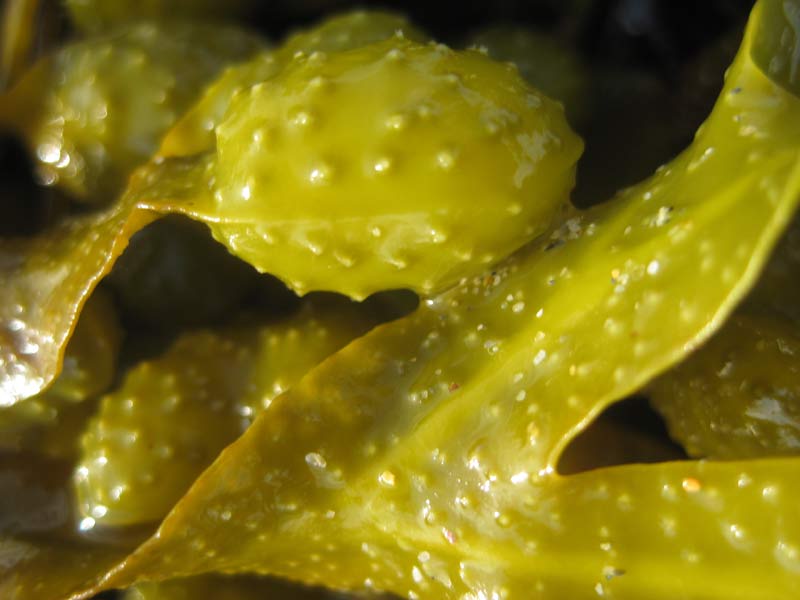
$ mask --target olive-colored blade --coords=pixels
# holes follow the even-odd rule
[[[476,51],[454,51],[442,45],[420,44],[397,36],[345,52],[297,54],[276,77],[250,87],[235,97],[216,131],[215,210],[214,236],[234,253],[261,271],[275,274],[300,294],[316,290],[335,291],[357,299],[385,289],[408,288],[425,295],[437,294],[541,235],[564,210],[583,145],[567,124],[562,107],[524,82],[516,72]]]
[[[553,35],[520,27],[502,26],[491,27],[477,33],[466,40],[468,44],[486,50],[493,59],[501,61],[510,61],[516,64],[522,76],[535,87],[565,105],[567,114],[571,123],[578,126],[585,122],[590,111],[590,78],[587,70],[576,50],[562,43]]]
[[[702,458],[739,459],[800,454],[800,329],[800,284],[800,226],[796,216],[770,258],[755,287],[725,326],[690,357],[651,383],[647,388],[654,406],[663,416],[672,436],[693,456]]]
[[[251,322],[221,331],[203,330],[183,334],[163,355],[132,368],[119,388],[103,398],[96,415],[87,426],[81,441],[81,455],[76,467],[75,488],[81,514],[87,520],[84,529],[125,526],[160,521],[206,467],[212,463],[222,449],[235,440],[256,416],[268,408],[275,396],[294,385],[308,370],[375,324],[370,309],[344,299],[316,297],[305,301],[298,313],[271,323]]]
[[[119,195],[133,169],[148,160],[156,150],[162,136],[226,65],[246,59],[263,46],[258,38],[238,28],[176,22],[166,23],[137,22],[86,40],[70,44],[42,59],[5,95],[0,97],[0,124],[15,131],[24,139],[36,164],[36,174],[41,183],[67,190],[76,201],[107,206]]]
[[[403,17],[392,13],[379,11],[357,11],[327,19],[309,29],[295,33],[286,40],[285,44],[275,51],[262,52],[246,63],[229,68],[213,83],[209,86],[200,98],[177,122],[166,135],[158,153],[163,156],[185,156],[213,150],[216,144],[215,129],[224,116],[235,94],[256,84],[270,80],[281,71],[297,52],[310,56],[315,52],[326,53],[348,50],[390,38],[398,32],[409,39],[422,41],[427,38]]]
[[[24,402],[0,408],[0,451],[26,451],[67,460],[73,459],[77,453],[80,433],[96,407],[93,400],[110,386],[115,376],[121,336],[121,332],[110,297],[99,289],[88,301],[65,352],[63,370],[52,386],[46,391]]]
[[[98,572],[109,568],[116,562],[122,559],[135,545],[123,545],[119,547],[83,542],[79,540],[60,540],[40,537],[24,538],[0,535],[0,548],[3,552],[4,561],[0,568],[0,596],[9,600],[21,600],[63,597],[65,591],[72,589],[79,590]]]
[[[525,597],[533,588],[543,598],[586,597],[613,588],[623,597],[674,597],[688,590],[704,598],[789,597],[797,593],[800,526],[794,500],[799,464],[793,459],[746,463],[683,463],[602,470],[563,479],[554,472],[562,448],[608,404],[622,398],[683,357],[718,328],[752,284],[800,199],[800,101],[769,80],[751,61],[745,45],[731,71],[714,113],[686,152],[652,178],[605,205],[566,221],[541,243],[534,244],[485,274],[425,303],[412,316],[380,327],[328,359],[279,399],[199,479],[164,521],[157,534],[85,593],[146,579],[211,571],[268,573],[335,587],[380,589],[427,598],[455,598],[470,595]]]
[[[705,345],[685,361],[656,380],[648,388],[654,406],[662,413],[674,438],[680,442],[691,456],[727,459],[737,459],[800,454],[800,336],[796,325],[783,320],[737,314]]]
[[[0,504],[0,598],[11,600],[54,598],[62,596],[70,589],[77,590],[99,572],[110,567],[134,548],[150,531],[131,532],[118,538],[112,545],[99,540],[79,539],[72,533],[73,512],[68,483],[70,470],[69,462],[44,458],[31,452],[9,454],[0,452],[0,477],[3,492]]]
[[[440,46],[425,46],[398,37],[365,49],[339,53],[332,68],[342,76],[342,87],[347,88],[348,56],[358,56],[359,73],[370,79],[369,62],[376,62],[380,81],[386,79],[397,66],[403,80],[398,85],[411,101],[417,92],[458,99],[455,106],[445,103],[442,127],[427,127],[424,107],[414,100],[413,133],[402,132],[406,117],[382,113],[392,107],[393,98],[370,99],[373,88],[359,80],[351,86],[379,120],[390,124],[386,130],[374,122],[360,134],[362,149],[378,143],[400,125],[399,135],[425,145],[427,152],[422,158],[402,147],[410,171],[361,173],[359,161],[336,128],[360,123],[361,114],[350,105],[328,106],[332,112],[344,110],[346,119],[316,140],[340,149],[353,177],[318,190],[289,169],[280,181],[252,191],[255,199],[249,205],[241,194],[250,189],[250,175],[261,177],[264,160],[279,165],[286,157],[280,152],[262,156],[248,145],[255,131],[245,131],[258,122],[258,104],[237,115],[243,126],[240,132],[226,120],[231,138],[220,152],[154,160],[132,174],[127,191],[116,204],[99,213],[68,217],[35,237],[0,240],[0,275],[6,284],[0,291],[0,404],[8,405],[39,392],[57,375],[64,346],[83,302],[126,245],[130,236],[162,213],[177,212],[209,224],[228,249],[306,291],[329,289],[361,297],[375,291],[404,287],[427,290],[445,287],[514,249],[544,228],[563,207],[581,147],[556,104],[532,91],[519,78],[477,53],[457,53]],[[327,69],[324,58],[298,58],[285,85],[315,91],[317,74]],[[486,153],[484,125],[498,128],[496,158]],[[286,154],[299,165],[309,156],[300,137]],[[482,93],[453,81],[443,70],[450,65]],[[329,236],[332,244],[320,251],[314,236]],[[496,93],[488,82],[507,82],[511,87]],[[516,108],[528,125],[499,109]],[[452,152],[445,144],[450,138],[465,142]],[[385,192],[392,200],[376,204],[373,199]],[[281,110],[290,108],[290,97],[279,98]],[[490,203],[478,191],[482,189],[493,196]],[[419,80],[426,84],[421,89],[409,84]],[[281,195],[281,185],[293,195]],[[429,118],[438,118],[433,106]]]
[[[0,239],[0,339],[0,406],[8,406],[35,395],[47,387],[61,370],[64,349],[84,304],[102,278],[108,273],[135,233],[165,213],[180,213],[201,220],[196,211],[206,217],[211,211],[212,201],[208,183],[209,157],[201,157],[152,163],[141,168],[132,176],[129,190],[113,205],[99,212],[71,215],[33,236]]]
[[[146,545],[112,571],[105,585],[117,585],[135,571],[150,577],[173,568],[163,558],[180,555],[183,569],[191,538],[192,563],[230,570],[267,571],[316,583],[360,589],[388,589],[402,596],[413,594],[427,598],[458,598],[483,591],[489,596],[527,597],[533,589],[537,598],[591,598],[596,594],[621,598],[672,599],[691,589],[691,597],[728,599],[791,598],[800,591],[800,519],[795,507],[800,467],[796,458],[740,462],[689,462],[623,466],[538,482],[521,479],[513,487],[486,482],[491,491],[475,488],[448,491],[448,513],[431,508],[431,501],[445,491],[431,479],[394,480],[384,471],[380,490],[363,497],[349,482],[337,503],[296,509],[293,517],[287,504],[280,523],[258,524],[254,515],[243,524],[235,519],[215,528],[207,519],[195,519],[187,531],[168,519],[161,531],[164,543]],[[182,508],[206,515],[211,507],[235,506],[242,516],[262,514],[279,498],[242,497],[244,472],[225,473],[245,457],[227,453],[210,471],[216,481],[205,479]],[[249,444],[250,460],[256,462],[265,457],[258,448]],[[232,558],[236,555],[250,559],[238,566]],[[201,493],[213,504],[195,503]],[[410,500],[416,510],[408,511]]]
[[[130,203],[121,203],[97,214],[69,218],[33,237],[0,240],[0,337],[0,405],[9,406],[22,399],[35,395],[50,384],[61,368],[64,349],[86,300],[91,292],[124,248],[130,235],[155,217],[141,210],[132,215]]]

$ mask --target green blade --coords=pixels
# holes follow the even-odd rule
[[[84,300],[115,262],[131,235],[161,214],[179,212],[210,225],[230,251],[308,291],[324,289],[342,291],[356,297],[404,286],[428,290],[445,287],[514,249],[544,228],[563,207],[582,142],[569,129],[558,106],[530,90],[518,77],[476,53],[456,53],[440,46],[422,46],[399,37],[363,49],[339,53],[334,68],[347,71],[349,57],[358,56],[362,71],[371,72],[362,63],[376,61],[381,82],[394,70],[392,49],[403,48],[422,61],[418,72],[401,58],[404,94],[439,93],[459,101],[447,109],[443,128],[428,128],[420,115],[411,137],[430,149],[425,160],[408,153],[409,166],[423,163],[422,172],[411,171],[387,179],[358,172],[360,160],[332,129],[319,138],[342,150],[342,157],[352,162],[353,176],[342,185],[323,186],[324,204],[287,170],[282,184],[267,188],[249,207],[238,190],[235,201],[220,204],[219,199],[250,180],[242,165],[259,170],[264,160],[305,159],[304,142],[295,139],[292,152],[262,156],[248,147],[253,132],[239,131],[223,151],[168,159],[157,158],[136,171],[118,202],[102,212],[69,217],[32,238],[0,240],[0,276],[9,284],[0,289],[0,405],[10,405],[44,389],[59,371],[62,352]],[[525,117],[528,129],[502,111],[488,115],[498,121],[498,159],[488,156],[481,114],[471,102],[477,98],[481,108],[516,107]],[[304,88],[326,63],[312,58],[297,60],[289,85]],[[371,87],[359,81],[354,90],[378,116],[391,107],[392,98],[370,99]],[[481,93],[457,85],[441,70],[449,65],[476,75],[467,78]],[[393,124],[389,129],[373,126],[362,132],[364,146],[378,144],[385,135],[393,136]],[[451,154],[443,149],[448,136],[464,141],[462,164],[450,165]],[[318,256],[313,236],[338,231],[327,251]],[[340,127],[358,123],[361,115],[348,105],[328,110],[346,112]],[[263,106],[258,105],[240,115],[247,130]],[[492,190],[496,176],[499,180],[495,202],[486,202],[477,189]],[[373,203],[374,193],[393,193],[393,202]],[[512,86],[496,93],[489,83],[500,81]],[[281,186],[299,193],[278,199]],[[291,234],[276,241],[270,237],[282,230]],[[512,184],[514,168],[519,175],[520,188]],[[470,161],[486,166],[470,170]],[[359,265],[351,261],[358,255],[365,259]],[[409,84],[419,80],[426,84],[420,88]],[[283,106],[289,97],[274,100]],[[403,215],[413,217],[409,227]],[[404,206],[413,198],[416,206]]]
[[[156,150],[163,135],[226,65],[245,59],[263,46],[258,38],[238,28],[181,22],[161,23],[137,22],[86,40],[73,43],[44,58],[5,96],[0,96],[0,121],[20,134],[36,164],[36,174],[41,183],[64,189],[80,202],[106,206],[118,196],[134,168],[146,162]]]
[[[46,388],[61,369],[64,349],[88,296],[122,251],[130,235],[153,219],[153,215],[140,211],[132,217],[130,204],[121,203],[98,214],[69,218],[33,238],[0,239],[0,279],[4,282],[0,289],[0,406],[9,406]]]
[[[185,156],[213,150],[216,144],[215,135],[216,126],[221,122],[234,96],[242,90],[275,77],[298,52],[309,55],[315,52],[326,53],[348,50],[390,38],[400,31],[404,36],[421,42],[427,38],[403,17],[389,12],[373,11],[356,11],[327,19],[306,30],[292,34],[281,47],[273,52],[262,52],[246,63],[229,68],[214,82],[210,85],[199,99],[176,123],[165,136],[158,154],[164,156]]]
[[[99,289],[88,301],[65,352],[63,371],[48,390],[22,403],[0,408],[0,451],[26,451],[67,460],[73,459],[78,450],[77,439],[95,408],[95,398],[110,387],[116,374],[117,361],[121,337],[121,331],[110,297]]]
[[[682,444],[690,455],[701,458],[738,459],[800,454],[800,375],[797,358],[800,353],[800,337],[796,326],[786,320],[737,314],[706,345],[684,362],[653,382],[648,388],[654,406],[664,416],[672,436]]]
[[[87,520],[81,529],[117,527],[160,521],[195,480],[226,446],[234,441],[280,392],[293,386],[308,370],[375,324],[369,309],[341,299],[316,298],[307,300],[296,314],[270,323],[249,322],[223,330],[200,330],[183,334],[164,354],[131,369],[118,389],[104,397],[81,439],[81,453],[75,469],[75,489],[82,517]]]
[[[80,588],[98,572],[110,567],[134,548],[150,531],[129,532],[110,544],[97,539],[77,539],[71,530],[72,512],[69,490],[69,464],[59,460],[47,459],[30,452],[0,455],[0,477],[4,493],[0,501],[0,597],[11,600],[58,597]]]
[[[700,598],[789,597],[797,593],[800,526],[794,501],[798,464],[794,459],[743,463],[684,463],[605,470],[564,478],[553,471],[563,448],[602,408],[631,392],[684,356],[717,329],[754,281],[800,199],[800,102],[770,81],[752,64],[745,46],[732,70],[717,106],[690,149],[654,176],[605,205],[564,222],[548,239],[529,247],[485,274],[425,303],[414,315],[379,328],[327,360],[281,398],[202,475],[152,538],[84,594],[145,579],[211,571],[269,573],[334,587],[383,589],[412,597],[527,597],[533,589],[542,598],[587,597],[619,588],[619,597],[676,597],[687,592]]]

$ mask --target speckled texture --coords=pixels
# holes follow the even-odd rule
[[[223,118],[235,93],[270,79],[279,73],[293,58],[297,52],[309,55],[315,52],[340,52],[384,40],[400,32],[406,38],[419,41],[425,40],[425,35],[419,31],[403,17],[393,13],[378,11],[357,11],[331,17],[308,29],[291,34],[283,45],[273,51],[262,52],[246,63],[228,68],[217,80],[208,87],[200,99],[195,103],[166,135],[159,151],[162,156],[186,156],[214,149],[216,143],[215,130]]]
[[[529,83],[549,96],[563,103],[571,124],[580,125],[586,120],[591,107],[590,76],[580,57],[573,49],[562,43],[554,36],[542,31],[534,31],[506,25],[507,26],[495,26],[479,32],[467,39],[467,44],[479,48],[484,48],[494,60],[513,62],[518,68],[520,73]]]
[[[42,234],[27,238],[7,238],[0,240],[0,310],[0,406],[8,406],[38,393],[48,386],[61,369],[64,349],[88,296],[124,248],[130,235],[153,219],[154,215],[140,211],[132,215],[130,202],[117,204],[103,212],[66,219],[47,229]]]
[[[77,439],[95,407],[93,399],[108,388],[114,379],[121,338],[121,332],[110,296],[99,290],[88,301],[65,352],[63,370],[50,388],[25,402],[0,409],[0,448],[4,451],[22,451],[35,452],[45,456],[70,460],[78,453]]]
[[[0,485],[3,491],[0,503],[0,594],[4,600],[47,599],[61,597],[82,586],[101,569],[108,568],[131,551],[148,531],[118,536],[115,545],[97,544],[98,540],[78,539],[70,535],[73,509],[69,487],[69,464],[60,460],[46,459],[32,451],[15,454],[0,453]]]
[[[13,575],[0,579],[18,600],[58,597],[86,598],[105,587],[129,585],[139,579],[172,578],[211,571],[268,573],[339,588],[389,590],[413,599],[561,598],[795,598],[800,592],[800,519],[795,502],[800,486],[796,459],[630,465],[567,476],[555,471],[565,446],[605,408],[681,360],[719,329],[751,286],[800,200],[800,101],[765,78],[750,62],[746,44],[713,114],[690,148],[651,178],[592,211],[567,215],[531,245],[445,292],[424,299],[414,314],[377,328],[322,362],[287,392],[275,398],[275,379],[257,380],[253,398],[269,397],[269,407],[195,482],[148,541],[110,570],[104,570],[114,555],[70,554],[52,566],[53,576],[43,578],[53,543],[21,545],[8,534]],[[146,211],[176,211],[202,219],[213,217],[216,159],[210,155],[155,161],[139,173],[120,205],[104,216],[109,238],[88,250],[104,257],[74,280],[58,274],[59,260],[40,260],[38,276],[49,297],[68,290],[66,314],[74,316],[102,270],[139,221],[154,217]],[[85,582],[101,571],[97,585]]]
[[[1,104],[4,123],[20,131],[37,162],[37,177],[42,184],[62,187],[78,200],[95,204],[109,204],[122,189],[132,169],[147,160],[154,152],[162,136],[221,69],[232,61],[243,60],[261,46],[256,38],[238,29],[196,24],[177,23],[161,24],[144,22],[128,26],[95,38],[69,45],[39,63]]]
[[[162,357],[140,364],[128,372],[120,388],[102,399],[97,416],[91,420],[81,440],[82,451],[74,477],[81,515],[80,530],[87,531],[97,527],[121,526],[160,520],[225,446],[234,441],[256,416],[269,407],[273,398],[296,383],[309,369],[373,325],[370,313],[350,303],[316,298],[306,302],[297,314],[271,324],[252,323],[224,331],[201,331],[184,334]]]
[[[112,297],[106,290],[100,289],[89,298],[66,349],[61,374],[47,391],[71,401],[79,402],[97,396],[109,388],[114,381],[123,334]]]
[[[253,119],[259,119],[260,103],[247,91],[220,134],[232,138],[220,152],[153,160],[135,172],[123,197],[104,211],[67,218],[33,238],[0,240],[0,276],[9,284],[0,288],[0,405],[9,405],[39,392],[58,372],[63,349],[83,303],[99,280],[110,270],[132,234],[162,214],[176,212],[207,223],[228,249],[257,267],[285,279],[298,291],[337,290],[359,298],[376,291],[407,286],[428,293],[454,283],[459,277],[473,274],[542,231],[565,203],[581,143],[570,131],[559,107],[524,85],[517,75],[476,52],[458,54],[442,46],[422,46],[398,37],[362,50],[341,53],[333,66],[353,102],[363,102],[374,119],[359,135],[363,148],[351,148],[336,132],[360,121],[352,106],[325,109],[337,126],[307,140],[302,130],[287,132],[288,155],[262,154],[251,146]],[[377,70],[379,80],[397,68],[402,76],[393,88],[408,101],[425,89],[436,103],[448,99],[456,103],[441,114],[434,101],[429,115],[418,101],[412,102],[413,113],[397,117],[399,95],[370,102],[370,64]],[[291,93],[313,93],[318,70],[331,66],[320,54],[298,59],[282,81]],[[341,150],[339,171],[333,181],[309,182],[314,164],[328,144]],[[252,189],[250,202],[241,197],[255,169],[280,165],[287,159],[293,164],[265,188]],[[357,59],[353,71],[363,78],[350,87],[345,83],[349,57]],[[402,49],[421,61],[419,74],[408,60],[387,56]],[[375,171],[375,164],[383,166],[381,150],[399,162],[384,172]],[[291,111],[289,95],[271,99],[281,111]],[[317,237],[333,231],[328,247],[317,246]],[[510,90],[485,89],[489,82],[509,84]],[[518,110],[521,122],[503,113],[504,107]],[[430,121],[438,122],[442,129],[430,129]],[[373,201],[381,193],[387,196],[379,204]],[[297,128],[281,120],[280,127]],[[258,174],[260,187],[266,174]]]
[[[216,214],[222,222],[210,225],[216,237],[255,268],[278,276],[299,293],[326,288],[360,299],[380,289],[409,288],[429,296],[505,256],[542,232],[565,205],[582,145],[567,124],[561,107],[525,84],[513,68],[504,67],[475,51],[457,52],[438,44],[421,45],[396,36],[387,41],[336,54],[298,54],[278,77],[240,92],[217,130]]]
[[[200,220],[206,219],[213,201],[208,185],[209,162],[205,156],[197,159],[150,163],[134,173],[128,190],[112,206],[100,211],[70,215],[31,237],[0,239],[0,303],[0,406],[8,406],[37,394],[49,385],[61,369],[64,350],[84,304],[102,278],[107,275],[135,233],[166,213],[186,214]]]
[[[654,382],[648,389],[655,407],[664,415],[671,433],[692,456],[722,459],[741,459],[768,456],[800,454],[800,338],[796,325],[781,319],[735,315],[711,341],[686,361]]]
[[[561,450],[599,411],[682,358],[717,329],[751,285],[800,199],[800,157],[796,143],[800,121],[800,100],[786,94],[754,68],[744,50],[730,74],[715,111],[688,151],[654,176],[601,207],[567,220],[543,240],[448,292],[427,301],[412,316],[378,328],[324,362],[286,394],[205,472],[162,524],[157,535],[104,577],[100,587],[124,584],[137,579],[215,570],[271,573],[336,587],[385,589],[412,598],[568,597],[673,598],[685,595],[714,598],[791,598],[800,593],[800,521],[796,507],[798,465],[792,459],[718,463],[689,462],[614,468],[565,477],[554,472]],[[731,173],[730,164],[749,166]]]

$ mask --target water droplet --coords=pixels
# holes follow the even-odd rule
[[[454,153],[448,150],[444,150],[436,153],[436,162],[439,167],[443,170],[448,171],[452,169],[455,164],[455,158]]]
[[[407,126],[407,120],[405,116],[401,114],[395,114],[390,116],[386,119],[385,124],[386,128],[395,131],[399,131],[403,129]]]
[[[124,492],[127,488],[123,485],[116,485],[111,490],[111,496],[113,500],[118,501]]]
[[[314,117],[308,110],[299,109],[292,112],[289,116],[289,123],[295,127],[307,127],[311,125],[314,121]]]
[[[334,251],[334,257],[343,267],[348,268],[352,268],[356,262],[354,257],[343,253],[340,251]]]
[[[381,473],[378,478],[380,484],[389,487],[394,487],[396,480],[394,473],[390,471],[386,470]]]
[[[740,525],[736,524],[731,524],[727,525],[723,525],[723,533],[730,543],[738,547],[746,546],[747,538],[746,533]]]
[[[688,493],[696,493],[700,491],[702,486],[699,480],[692,477],[688,477],[683,479],[681,484],[683,489]]]
[[[762,488],[762,499],[769,501],[774,501],[777,496],[777,488],[771,485],[767,485]]]
[[[709,159],[714,153],[714,147],[707,147],[701,155],[690,162],[687,167],[687,172],[692,172]]]
[[[324,457],[320,454],[315,452],[312,452],[305,455],[305,460],[308,466],[315,469],[325,469],[327,465],[327,462]]]
[[[39,145],[36,150],[37,157],[43,162],[50,164],[57,163],[61,157],[61,146],[56,143],[50,142],[48,143],[44,143]]]
[[[308,178],[310,183],[314,185],[320,185],[328,182],[333,174],[333,170],[331,166],[325,163],[319,163],[310,170]]]
[[[484,344],[484,348],[488,354],[493,355],[497,354],[499,352],[500,346],[499,342],[492,340],[487,340]]]
[[[545,359],[547,355],[546,351],[544,349],[540,349],[536,354],[534,357],[533,362],[534,366],[537,366],[541,364]]]
[[[681,551],[680,555],[683,560],[689,563],[694,564],[698,563],[701,557],[699,553],[690,549],[685,549]]]
[[[800,551],[796,546],[781,540],[776,545],[774,551],[774,555],[777,561],[785,568],[796,573],[800,573]]]
[[[509,516],[503,513],[495,512],[494,517],[497,524],[501,527],[506,528],[510,526],[511,520]]]
[[[659,524],[663,532],[666,537],[675,537],[677,530],[677,523],[675,519],[671,517],[663,517],[659,519]]]
[[[386,59],[393,61],[397,61],[401,60],[404,56],[403,52],[397,48],[393,48],[386,53]]]
[[[605,595],[605,588],[602,582],[597,582],[594,588],[596,595],[601,596],[601,597]]]
[[[419,584],[423,582],[424,578],[422,573],[416,565],[412,569],[412,577],[415,582]]]
[[[328,80],[322,76],[315,76],[308,82],[308,86],[310,89],[319,90],[323,88],[328,84]]]
[[[630,511],[633,505],[631,496],[627,493],[623,493],[618,496],[617,501],[617,505],[620,510],[625,511]]]
[[[448,237],[445,233],[439,230],[435,229],[430,229],[430,235],[432,243],[437,244],[441,244],[447,241]]]
[[[510,479],[513,484],[518,485],[528,481],[529,477],[528,473],[524,471],[513,474]]]
[[[39,350],[39,345],[34,342],[28,341],[23,343],[19,350],[20,353],[24,355],[29,355],[36,354]]]
[[[381,157],[376,160],[372,167],[372,168],[375,173],[382,174],[387,173],[390,169],[392,165],[391,160],[387,157]]]

